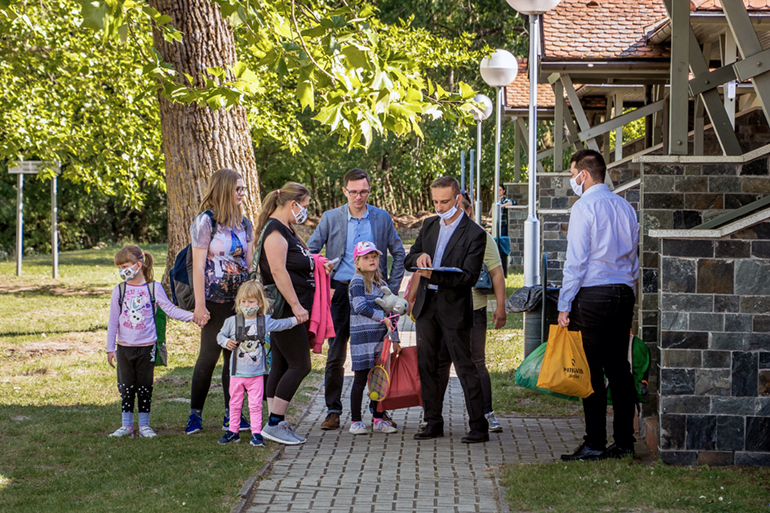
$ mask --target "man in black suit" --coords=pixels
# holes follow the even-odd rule
[[[482,228],[468,218],[460,207],[460,188],[456,179],[447,176],[437,179],[431,186],[432,199],[438,216],[429,218],[424,223],[415,242],[405,260],[405,268],[423,267],[427,268],[448,267],[459,267],[463,272],[419,271],[415,273],[419,280],[413,315],[416,320],[418,363],[424,412],[425,427],[415,435],[415,439],[429,439],[443,436],[442,398],[437,363],[442,337],[446,343],[464,392],[470,421],[470,433],[461,439],[465,444],[489,441],[488,424],[483,412],[483,396],[475,365],[472,360],[470,341],[473,314],[472,289],[480,275],[486,244],[486,235]]]

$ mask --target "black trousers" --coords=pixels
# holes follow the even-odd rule
[[[470,338],[472,360],[476,368],[482,390],[483,402],[483,410],[484,414],[492,412],[492,400],[491,379],[485,364],[485,348],[487,324],[487,306],[473,311],[473,325]],[[443,338],[438,358],[438,372],[440,379],[441,394],[442,402],[447,388],[450,375],[450,368],[452,363],[448,348]]]
[[[135,397],[138,402],[138,412],[148,414],[151,410],[155,362],[151,360],[153,356],[154,345],[135,347],[117,345],[116,350],[118,385],[118,389],[121,395],[122,413],[134,412]]]
[[[292,399],[303,380],[310,372],[311,368],[310,349],[307,324],[300,324],[290,329],[271,333],[272,365],[265,387],[265,397],[282,399],[288,402]]]
[[[343,409],[342,400],[342,392],[344,381],[344,367],[350,333],[350,301],[348,293],[348,284],[333,280],[332,285],[334,289],[330,308],[336,336],[329,340],[329,346],[327,352],[327,360],[325,372],[325,399],[328,413],[334,413],[341,414]]]
[[[207,301],[206,306],[210,314],[210,318],[206,325],[202,328],[199,354],[194,368],[191,385],[191,409],[203,409],[210,387],[213,373],[221,354],[224,353],[224,363],[222,373],[222,383],[224,391],[224,401],[225,409],[229,408],[230,397],[229,388],[230,383],[229,362],[231,355],[231,351],[222,348],[217,342],[216,338],[226,319],[234,314],[234,302],[218,303]]]
[[[608,381],[614,409],[614,441],[622,449],[632,449],[635,440],[633,424],[636,396],[634,381],[628,359],[628,351],[630,340],[630,330],[633,316],[634,296],[632,288],[623,285],[584,287],[579,290],[571,306],[569,330],[581,332],[583,344],[591,374],[591,383],[595,393],[583,400],[586,429],[585,441],[590,449],[603,450],[607,441],[606,426],[607,393],[604,380],[605,375]]]
[[[443,400],[440,377],[438,371],[438,358],[443,338],[463,389],[467,409],[469,416],[469,427],[483,433],[488,432],[488,424],[483,411],[483,396],[476,366],[472,360],[470,337],[471,328],[455,330],[447,328],[442,321],[442,316],[447,314],[438,311],[436,307],[436,292],[428,291],[421,317],[416,321],[416,333],[418,356],[418,363],[424,412],[424,419],[430,427],[443,429],[443,418],[442,414]]]

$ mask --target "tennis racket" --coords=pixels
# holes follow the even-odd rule
[[[383,343],[383,348],[379,363],[369,372],[367,383],[369,391],[368,396],[373,401],[380,401],[386,399],[390,386],[390,378],[387,366],[389,367],[389,360],[391,345],[389,337],[386,336]]]

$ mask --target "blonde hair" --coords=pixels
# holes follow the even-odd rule
[[[258,301],[260,307],[258,311],[258,315],[264,315],[270,305],[269,301],[266,296],[263,285],[256,281],[250,280],[241,285],[238,290],[235,301],[235,309],[236,313],[241,314],[243,313],[240,306],[240,301],[251,299]]]
[[[382,273],[379,266],[379,260],[378,265],[375,271],[371,273],[365,273],[360,270],[358,266],[359,259],[360,259],[368,255],[368,253],[365,255],[361,255],[355,258],[354,262],[356,269],[356,273],[361,275],[363,277],[367,293],[372,293],[374,284],[381,286],[384,281]],[[380,257],[383,255],[379,255]]]
[[[143,252],[137,245],[126,245],[118,251],[114,257],[114,264],[117,266],[127,263],[135,264],[138,262],[142,262],[142,272],[147,283],[154,282],[153,263],[153,257],[147,252]]]
[[[199,207],[199,214],[208,209],[212,211],[217,224],[233,228],[239,225],[243,218],[242,207],[236,203],[234,198],[238,180],[242,179],[241,175],[235,171],[228,169],[220,169],[211,176],[208,182],[206,193]]]

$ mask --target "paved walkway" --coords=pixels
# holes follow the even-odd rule
[[[265,479],[256,482],[245,511],[250,512],[406,512],[476,512],[489,513],[509,510],[500,500],[501,493],[497,486],[496,473],[499,464],[557,460],[560,454],[570,452],[579,444],[584,422],[578,418],[543,418],[497,417],[504,427],[504,433],[490,434],[490,443],[466,445],[460,441],[468,426],[461,387],[457,378],[452,378],[444,405],[445,437],[427,441],[417,441],[412,438],[420,422],[421,408],[412,408],[393,412],[399,431],[393,434],[373,433],[355,436],[349,433],[350,413],[343,415],[341,429],[326,432],[320,429],[326,410],[322,393],[316,394],[307,413],[297,428],[297,433],[307,437],[306,445],[287,446]],[[347,378],[343,397],[348,397],[353,378]],[[370,420],[366,414],[363,418],[369,427]]]
[[[275,460],[262,479],[248,482],[240,494],[247,499],[233,509],[250,513],[319,512],[420,512],[451,513],[472,512],[489,513],[509,511],[497,482],[497,471],[501,464],[556,461],[560,454],[572,452],[582,441],[584,426],[582,418],[567,417],[553,418],[497,417],[505,429],[501,434],[491,433],[489,443],[467,445],[460,442],[468,427],[463,394],[458,378],[452,376],[444,403],[445,437],[426,441],[413,440],[421,419],[421,407],[390,412],[398,424],[398,432],[390,435],[382,434],[353,435],[348,432],[351,420],[347,405],[341,421],[341,429],[324,431],[319,428],[326,415],[323,388],[316,394],[296,428],[297,433],[308,438],[304,445],[283,447],[274,456]],[[403,346],[415,345],[413,322],[403,318],[399,325]],[[347,366],[343,398],[348,399],[352,382],[352,373]],[[371,419],[366,411],[363,420],[371,430]]]

